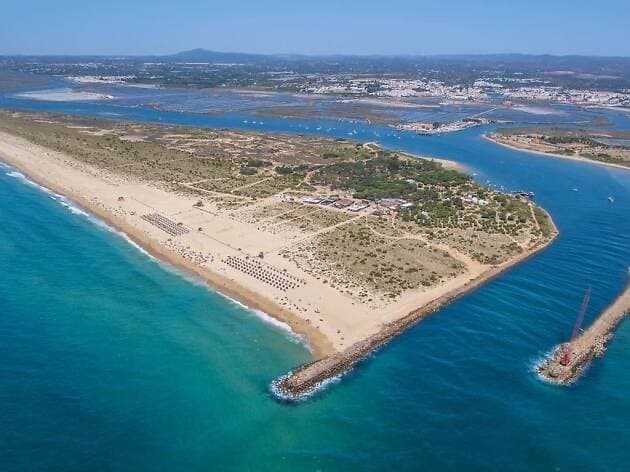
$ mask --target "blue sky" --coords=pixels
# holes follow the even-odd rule
[[[519,2],[492,0],[481,1],[467,0],[352,0],[313,0],[306,2],[296,0],[220,1],[160,0],[110,0],[106,1],[72,0],[3,0],[0,9],[0,54],[32,53],[107,54],[162,54],[200,47],[213,50],[264,53],[292,53],[325,54],[333,53],[384,54],[504,53],[511,52],[561,54],[614,55],[630,56],[630,0],[523,0]]]

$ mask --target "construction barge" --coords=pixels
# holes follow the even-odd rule
[[[605,351],[606,345],[612,338],[616,327],[626,315],[630,314],[630,282],[625,289],[610,306],[605,309],[592,324],[589,328],[579,333],[581,324],[590,294],[590,288],[587,292],[570,341],[559,345],[552,354],[537,370],[540,375],[551,383],[562,385],[568,385],[577,379],[591,360],[602,355]]]

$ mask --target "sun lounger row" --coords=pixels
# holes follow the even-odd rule
[[[302,283],[295,277],[288,274],[281,273],[278,269],[258,261],[231,256],[229,256],[223,261],[228,265],[249,275],[270,285],[283,291],[299,287]]]
[[[287,272],[286,269],[280,269],[272,265],[264,264],[264,267],[268,270],[272,271],[293,282],[297,284],[298,286],[306,283],[306,281],[295,276]],[[254,263],[259,263],[263,267],[263,262],[254,261]]]
[[[170,219],[158,213],[153,213],[151,214],[142,215],[141,218],[150,223],[169,234],[173,236],[179,236],[190,232],[188,228],[179,223],[177,223]]]

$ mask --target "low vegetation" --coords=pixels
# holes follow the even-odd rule
[[[513,128],[500,131],[492,136],[500,142],[525,149],[573,157],[578,157],[599,162],[630,167],[630,135],[627,131],[613,130],[604,131],[600,130],[571,129],[559,128]]]
[[[325,283],[362,302],[380,306],[395,300],[408,290],[423,289],[445,282],[467,271],[471,259],[485,265],[498,264],[521,252],[542,237],[550,236],[553,228],[545,212],[521,198],[497,192],[474,182],[470,176],[444,167],[437,162],[383,150],[374,145],[335,139],[122,123],[22,112],[18,113],[0,112],[0,130],[22,136],[40,145],[69,154],[85,169],[128,180],[148,182],[166,189],[187,194],[236,220],[250,223],[259,232],[283,239],[282,254]],[[313,194],[329,198],[329,202],[350,198],[370,208],[356,211],[302,202],[302,197]]]

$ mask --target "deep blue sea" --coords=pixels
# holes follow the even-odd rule
[[[158,110],[142,103],[57,103],[18,99],[7,93],[0,95],[0,106],[159,122],[329,135],[381,142],[384,146],[455,160],[468,166],[478,180],[510,190],[531,190],[555,220],[562,234],[551,247],[407,331],[329,389],[296,406],[279,403],[269,392],[270,381],[311,356],[290,333],[155,259],[63,198],[35,186],[7,166],[0,169],[0,471],[151,470],[315,470],[479,470],[618,471],[630,467],[630,321],[622,322],[604,358],[597,360],[577,383],[565,389],[543,383],[532,370],[538,361],[569,336],[586,287],[594,287],[588,322],[624,287],[630,262],[630,171],[532,155],[497,146],[481,138],[487,127],[436,137],[426,137],[362,123],[333,120],[299,120],[263,117],[240,111],[207,115],[186,111]],[[618,128],[630,128],[627,115],[604,113]]]

